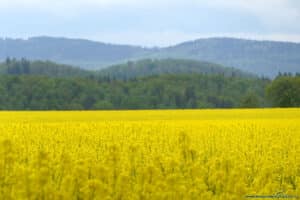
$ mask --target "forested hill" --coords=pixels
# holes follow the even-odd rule
[[[226,76],[238,76],[242,77],[253,76],[255,75],[248,73],[232,68],[224,67],[220,65],[211,63],[191,60],[175,59],[166,59],[156,60],[147,59],[143,60],[139,60],[134,62],[130,61],[124,64],[117,65],[109,67],[100,71],[100,75],[105,76],[111,77],[119,79],[127,79],[137,77],[142,77],[154,75],[167,74],[218,74]]]
[[[273,81],[266,78],[260,78],[256,76],[244,76],[243,74],[233,73],[235,70],[227,73],[226,68],[221,67],[213,68],[215,70],[204,73],[193,72],[176,74],[167,73],[150,74],[146,77],[141,77],[141,74],[136,73],[132,78],[123,76],[117,77],[110,75],[106,76],[92,72],[50,62],[35,61],[31,62],[24,59],[18,61],[14,59],[9,59],[4,63],[0,64],[0,110],[69,110],[126,109],[160,109],[193,108],[213,108],[264,107],[273,105],[279,107],[296,107],[300,105],[300,73],[294,77],[290,74],[282,74]],[[153,61],[145,60],[139,62],[154,63],[174,62],[174,60],[155,60]],[[192,63],[195,61],[182,61],[178,63],[190,62]],[[156,71],[161,72],[159,64]]]
[[[154,60],[149,59],[132,62],[128,62],[125,64],[115,65],[99,71],[85,70],[67,65],[54,63],[49,61],[30,61],[24,58],[19,60],[7,58],[5,62],[0,63],[0,74],[19,75],[41,75],[53,77],[74,77],[89,76],[104,77],[114,79],[126,79],[142,77],[165,74],[218,74],[226,76],[236,76],[243,77],[254,76],[251,74],[232,68],[223,67],[223,66],[211,63],[189,60],[170,59]]]
[[[4,61],[6,57],[15,57],[19,59],[23,57],[33,60],[50,60],[56,62],[77,66],[86,69],[98,69],[115,64],[123,63],[130,60],[136,60],[150,58],[163,59],[161,58],[189,59],[198,60],[220,64],[226,66],[232,67],[262,75],[272,77],[276,76],[279,72],[292,72],[290,73],[300,72],[300,43],[265,41],[259,41],[238,39],[226,38],[219,38],[201,39],[193,41],[189,41],[178,45],[164,48],[145,48],[127,45],[116,45],[79,39],[56,38],[48,37],[34,37],[27,40],[15,39],[0,39],[0,60]]]
[[[25,59],[21,59],[19,60],[7,58],[5,62],[1,63],[0,64],[0,74],[15,75],[40,75],[54,77],[68,77],[85,76],[93,74],[92,72],[78,68],[67,65],[54,63],[49,61],[30,61]]]

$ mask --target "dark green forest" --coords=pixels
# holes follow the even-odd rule
[[[100,72],[93,72],[49,62],[8,59],[0,65],[0,110],[95,110],[126,109],[155,109],[218,108],[242,108],[275,107],[300,107],[300,75],[280,74],[273,80],[262,77],[258,77],[236,70],[219,66],[199,65],[199,70],[193,72],[184,70],[191,69],[195,70],[198,65],[194,61],[170,60],[163,60],[157,61],[145,60],[125,65],[140,65],[148,73],[141,74],[134,70],[131,75],[125,67],[126,74],[118,73],[113,75]],[[153,69],[158,70],[158,74],[152,74]],[[170,71],[173,62],[174,67],[175,71]],[[183,70],[179,73],[178,69]]]
[[[7,58],[6,57],[6,61],[2,63],[0,63],[0,74],[19,75],[43,75],[53,77],[67,77],[82,76],[86,76],[92,74],[89,71],[74,67],[69,65],[59,64],[49,61],[30,61],[26,59],[23,58],[19,60]]]
[[[68,78],[57,78],[42,76],[20,75],[2,75],[0,78],[0,109],[15,110],[43,110],[98,109],[152,109],[191,108],[219,108],[248,107],[248,103],[244,98],[255,98],[255,103],[252,107],[258,107],[265,106],[264,95],[264,89],[269,80],[241,78],[237,77],[227,77],[220,75],[162,75],[143,78],[137,78],[123,81],[119,80],[111,80],[108,78],[91,78],[78,77]]]
[[[124,64],[116,65],[107,68],[100,71],[100,75],[106,76],[113,77],[117,79],[127,79],[137,77],[143,77],[164,74],[216,74],[223,75],[228,77],[232,76],[247,77],[254,76],[254,74],[244,72],[244,71],[233,68],[226,67],[217,64],[192,60],[178,59],[142,59],[144,60],[134,61],[136,62],[130,61]]]
[[[299,73],[294,76],[290,74],[280,74],[272,83],[267,86],[266,90],[267,96],[272,103],[273,106],[278,107],[300,107],[300,75]]]

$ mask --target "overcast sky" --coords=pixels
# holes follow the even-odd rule
[[[300,42],[300,0],[185,0],[0,0],[0,37],[23,38],[45,35],[88,39],[112,43],[132,44],[146,46],[165,46],[199,38],[221,36],[254,39],[262,39]]]

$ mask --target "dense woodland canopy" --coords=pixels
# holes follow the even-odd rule
[[[15,76],[2,75],[0,78],[0,108],[17,110],[30,109],[38,110],[43,109],[67,110],[72,109],[141,109],[174,108],[220,108],[243,107],[244,98],[247,98],[249,94],[253,94],[257,100],[255,107],[264,106],[264,88],[268,81],[259,79],[250,79],[235,77],[225,77],[221,75],[162,75],[143,78],[138,78],[124,81],[118,80],[111,80],[104,78],[54,78],[43,76],[31,76],[27,75]]]
[[[19,60],[8,58],[7,57],[5,62],[0,64],[0,74],[21,75],[43,75],[53,77],[67,77],[82,76],[86,76],[90,74],[91,73],[87,71],[82,69],[73,67],[68,65],[59,64],[49,61],[30,61],[26,59],[23,58]]]
[[[143,60],[132,65],[144,63],[153,65],[149,73],[140,74],[133,70],[133,75],[111,75],[83,70],[69,66],[56,64],[51,62],[21,60],[9,59],[0,65],[0,106],[1,110],[72,110],[123,109],[159,109],[192,108],[232,108],[267,107],[271,106],[280,107],[300,107],[300,75],[282,74],[272,81],[266,78],[249,75],[229,68],[217,67],[213,71],[205,72],[200,70],[209,69],[200,64],[198,72],[181,73],[176,70],[185,70],[182,64],[186,62],[189,69],[197,69],[189,66],[193,61],[168,60],[160,61]],[[176,67],[174,73],[170,73],[172,61]],[[162,71],[153,75],[153,69]],[[162,63],[167,63],[164,68]],[[147,71],[146,67],[140,66]],[[130,72],[126,69],[126,73]]]
[[[300,107],[300,74],[295,74],[297,75],[293,76],[290,74],[280,74],[272,83],[268,85],[266,92],[268,97],[271,101],[273,106],[280,107]]]
[[[137,77],[143,77],[155,75],[166,74],[216,74],[223,75],[228,77],[230,76],[249,77],[255,75],[233,68],[225,67],[221,65],[216,64],[207,62],[202,62],[193,60],[175,59],[142,59],[144,60],[134,61],[136,62],[130,61],[124,64],[116,65],[107,68],[100,71],[101,75],[112,77],[119,79],[127,79]]]

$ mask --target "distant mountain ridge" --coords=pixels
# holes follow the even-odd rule
[[[7,57],[13,57],[18,59],[25,58],[33,60],[49,60],[60,63],[68,64],[90,69],[96,66],[101,67],[110,65],[117,62],[125,61],[132,58],[136,58],[147,53],[149,50],[141,47],[126,45],[118,45],[108,44],[100,42],[96,42],[88,40],[80,39],[55,38],[51,37],[32,37],[27,40],[17,39],[0,39],[0,59],[4,59]]]
[[[34,60],[50,60],[56,62],[78,66],[85,69],[98,69],[112,65],[126,62],[130,60],[136,60],[148,58],[157,59],[171,58],[176,59],[190,59],[216,63],[226,66],[233,67],[261,75],[272,77],[276,76],[280,72],[289,72],[293,73],[300,72],[300,43],[249,40],[229,38],[212,38],[195,40],[164,48],[146,48],[128,45],[117,45],[78,39],[57,38],[49,37],[34,37],[27,40],[15,39],[0,39],[0,60],[4,60],[7,57],[26,58]]]
[[[260,75],[271,76],[271,77],[275,76],[280,72],[289,72],[293,73],[300,72],[300,43],[265,41],[260,41],[229,38],[210,38],[208,39],[201,39],[187,42],[163,49],[157,56],[164,57],[173,57],[206,61],[217,63],[226,66],[231,66],[246,71],[252,72]]]

